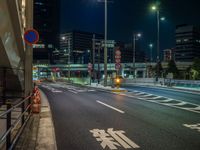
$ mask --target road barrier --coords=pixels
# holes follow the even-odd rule
[[[41,107],[41,97],[40,92],[38,88],[39,87],[35,87],[33,91],[32,102],[33,100],[32,111],[34,113],[40,113]]]
[[[10,100],[7,100],[6,103],[6,111],[0,114],[0,119],[5,119],[6,121],[6,130],[0,138],[0,145],[3,145],[0,148],[0,149],[5,146],[6,150],[12,150],[22,132],[25,126],[31,115],[32,110],[31,109],[32,102],[31,101],[32,94],[29,95],[29,96],[23,99],[19,102],[17,104],[13,105]],[[19,109],[17,108],[21,108],[20,114],[13,122],[12,113],[16,113],[15,109]]]

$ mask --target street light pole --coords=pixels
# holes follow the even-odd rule
[[[68,79],[70,82],[70,74],[71,76],[70,69],[70,55],[71,51],[70,50],[70,39],[68,37]]]
[[[133,80],[135,77],[135,58],[136,60],[135,55],[135,46],[136,36],[134,32],[133,35]]]
[[[160,47],[160,13],[158,8],[157,11],[157,62],[159,62],[160,56],[160,50],[158,49],[160,49],[159,45]]]
[[[105,35],[104,40],[104,86],[107,86],[107,0],[105,0],[105,33],[104,37]]]
[[[136,76],[135,73],[135,69],[136,55],[136,42],[137,38],[141,37],[141,34],[139,33],[133,33],[133,78],[137,77]]]
[[[150,64],[151,64],[153,60],[152,56],[152,52],[153,44],[149,44],[150,50]]]

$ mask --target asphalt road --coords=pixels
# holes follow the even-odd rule
[[[183,90],[178,90],[178,91],[174,89],[173,90],[165,88],[157,88],[151,87],[137,86],[133,86],[129,85],[131,86],[124,86],[124,88],[128,89],[130,91],[136,90],[138,91],[145,92],[161,96],[165,96],[166,97],[184,101],[193,103],[198,104],[200,105],[200,93],[198,94],[187,92],[186,92]]]
[[[121,95],[105,92],[83,88],[79,88],[71,86],[65,86],[57,84],[43,84],[40,88],[44,91],[50,103],[54,125],[58,150],[99,150],[106,149],[104,150],[117,149],[121,150],[128,149],[151,150],[200,150],[200,123],[200,114],[198,113],[154,103],[144,100],[142,100],[136,96],[129,97],[125,95]]]

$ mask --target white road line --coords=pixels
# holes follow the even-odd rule
[[[196,110],[200,110],[200,106],[193,108],[190,109]]]
[[[133,94],[137,96],[147,94],[143,92],[140,93],[135,94]]]
[[[121,110],[109,105],[97,100],[96,102],[101,104],[114,110],[118,112],[124,114],[122,113],[126,113],[125,112]]]
[[[146,97],[152,96],[152,94],[148,94],[143,96],[141,96],[145,98]]]
[[[78,92],[73,91],[71,90],[67,90],[73,93],[77,94]]]
[[[179,106],[186,105],[188,103],[186,102],[182,102],[175,104],[171,104],[174,105]]]
[[[167,102],[174,101],[172,99],[168,99],[166,100],[157,100],[155,101],[162,102]],[[171,103],[170,102],[170,104],[171,104]]]
[[[155,99],[162,98],[162,96],[157,96],[153,97],[148,99]]]

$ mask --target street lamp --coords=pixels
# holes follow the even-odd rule
[[[60,38],[64,41],[68,40],[67,41],[68,45],[68,79],[70,82],[70,75],[71,77],[70,68],[70,55],[71,51],[70,50],[70,37],[66,38],[67,37],[63,36]],[[66,52],[66,49],[63,51]]]
[[[151,64],[153,60],[152,55],[153,44],[151,43],[149,44],[150,52],[150,62]]]
[[[160,19],[160,8],[158,7],[158,3],[157,5],[154,5],[151,7],[152,11],[156,11],[157,15],[157,79],[158,77],[159,72],[159,68],[160,54],[160,21],[164,21],[165,19],[165,17],[161,17]]]
[[[157,15],[157,63],[159,60],[159,52],[160,54],[159,49],[159,42],[160,38],[159,40],[160,36],[160,11],[158,7],[154,5],[150,8],[154,11],[156,11]]]
[[[136,55],[136,40],[137,40],[141,37],[141,33],[133,33],[133,78],[135,78],[135,69]]]
[[[104,4],[105,10],[105,25],[104,23],[105,27],[104,40],[104,86],[107,86],[107,6],[108,0],[97,0],[97,2],[104,2],[105,6]]]

